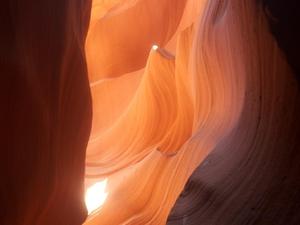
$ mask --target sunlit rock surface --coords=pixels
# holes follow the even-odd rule
[[[180,19],[176,31],[168,43],[161,43],[161,39],[168,40],[168,35],[159,29],[174,30],[168,19],[168,10],[162,15],[166,16],[155,27],[156,36],[141,32],[137,40],[127,37],[135,34],[134,25],[122,30],[112,23],[102,28],[91,25],[86,49],[88,58],[89,75],[94,96],[108,96],[109,101],[97,102],[98,97],[93,97],[94,123],[87,151],[86,178],[87,185],[98,179],[108,178],[108,198],[99,211],[90,216],[85,224],[165,224],[168,217],[168,224],[283,224],[287,221],[291,224],[297,224],[299,218],[295,217],[299,183],[294,177],[299,172],[299,168],[289,168],[297,157],[298,118],[299,92],[297,83],[289,66],[269,30],[263,6],[255,2],[232,1],[186,1],[185,12],[176,14]],[[126,15],[131,18],[135,5],[101,19],[92,23],[99,24],[114,20],[119,23],[127,23],[116,18]],[[101,43],[106,34],[109,41],[116,40],[111,49],[106,42],[103,52],[93,47],[101,48]],[[99,65],[104,61],[95,54],[112,55],[118,59],[107,61],[104,67]],[[142,55],[148,54],[144,69],[140,70],[142,63]],[[156,13],[164,9],[164,4],[155,4]],[[116,29],[118,39],[112,37],[109,33]],[[139,7],[143,7],[149,2],[140,0]],[[130,51],[131,42],[136,44],[137,49]],[[291,208],[286,207],[289,201],[293,201]],[[108,107],[113,114],[114,120],[108,113]],[[148,16],[138,15],[137,19],[145,16],[147,22]],[[158,45],[151,49],[149,43]],[[184,186],[185,190],[176,201]],[[122,88],[118,88],[122,78]],[[195,169],[193,176],[186,182]],[[100,81],[108,77],[112,79]]]
[[[37,3],[33,6],[24,3],[12,4],[5,3],[3,14],[4,27],[0,39],[3,61],[1,65],[2,81],[1,97],[4,107],[2,144],[6,150],[1,161],[1,175],[5,182],[1,189],[1,200],[6,203],[1,205],[0,224],[9,225],[37,224],[42,225],[147,225],[244,225],[248,224],[275,225],[300,225],[300,156],[299,152],[300,122],[299,86],[297,79],[299,65],[295,57],[296,49],[289,48],[298,35],[284,28],[287,22],[277,22],[288,13],[278,13],[270,1],[210,0],[96,0],[92,2],[59,0],[47,3]],[[85,198],[87,209],[83,206]]]

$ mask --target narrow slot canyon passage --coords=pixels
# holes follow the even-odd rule
[[[295,0],[124,0],[11,0],[2,2],[0,9],[1,26],[0,30],[1,118],[1,146],[0,225],[300,225],[300,60],[299,3]]]

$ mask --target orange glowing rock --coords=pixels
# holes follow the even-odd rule
[[[0,225],[155,225],[202,224],[207,225],[258,224],[300,224],[299,212],[300,186],[299,178],[300,94],[299,86],[287,61],[270,32],[264,11],[258,1],[224,0],[96,0],[92,2],[84,0],[65,0],[35,1],[32,5],[24,0],[12,0],[1,3],[0,15],[3,25],[0,29],[1,59],[0,71],[1,75],[1,158]]]
[[[94,118],[92,135],[88,145],[86,159],[86,187],[98,179],[108,178],[107,190],[109,194],[101,209],[87,219],[85,225],[115,225],[124,224],[141,225],[150,224],[156,225],[165,224],[171,209],[189,177],[206,156],[228,137],[239,124],[244,106],[248,80],[251,74],[261,74],[260,67],[262,62],[255,59],[259,57],[266,59],[268,53],[262,53],[258,47],[264,45],[271,49],[266,43],[273,43],[262,16],[262,12],[257,10],[255,3],[247,3],[236,0],[226,1],[186,1],[154,1],[140,0],[128,8],[124,7],[116,13],[107,12],[106,16],[92,23],[87,41],[86,50],[93,98]],[[285,68],[286,64],[278,59],[281,63],[280,67]],[[259,34],[255,35],[254,28]],[[261,34],[265,40],[259,38]]]
[[[182,15],[186,0],[139,0],[132,6],[111,15],[109,11],[104,17],[96,18],[91,21],[88,36],[86,42],[86,50],[89,74],[91,82],[103,78],[116,77],[143,68],[146,62],[149,50],[153,44],[157,44],[161,46],[165,45],[170,39],[176,30]]]

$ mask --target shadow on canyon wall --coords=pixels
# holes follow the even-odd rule
[[[207,158],[194,172],[172,210],[168,220],[168,225],[177,225],[181,224],[192,225],[246,225],[254,224],[295,225],[300,224],[300,151],[300,97],[299,86],[300,62],[299,57],[300,45],[299,24],[300,18],[298,1],[265,0],[257,2],[263,5],[264,11],[268,21],[270,30],[284,54],[293,71],[293,76],[288,72],[281,71],[281,75],[275,77],[264,75],[258,80],[248,77],[246,99],[243,112],[238,126],[234,129],[229,137],[217,146]]]

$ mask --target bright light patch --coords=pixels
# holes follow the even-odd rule
[[[153,45],[152,48],[153,50],[157,50],[158,48],[158,46],[157,45]]]
[[[107,179],[104,180],[96,183],[87,189],[85,196],[85,201],[88,212],[88,214],[89,214],[97,209],[104,204],[108,194],[105,191],[105,190],[107,183]]]

